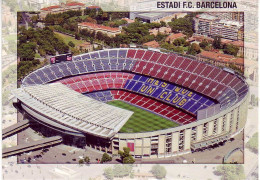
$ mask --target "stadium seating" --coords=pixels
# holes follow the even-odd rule
[[[248,87],[240,77],[217,67],[183,56],[178,55],[174,53],[164,53],[142,49],[131,49],[124,48],[120,49],[104,50],[73,56],[73,61],[67,62],[63,62],[46,66],[31,73],[22,80],[23,86],[28,86],[36,84],[44,84],[58,81],[62,81],[75,90],[82,93],[110,89],[127,89],[132,92],[144,94],[151,88],[157,88],[150,96],[158,100],[168,103],[166,99],[171,92],[172,98],[177,95],[180,99],[175,103],[171,104],[183,109],[194,114],[199,110],[219,102],[222,109],[226,108],[241,100],[248,93]],[[103,74],[110,71],[117,71],[118,75],[126,71],[140,75],[132,75],[133,79],[125,77],[116,77],[111,79],[111,74]],[[168,87],[160,87],[160,85],[149,84],[149,88],[144,89],[148,85],[145,79],[146,76],[157,78],[161,84],[166,82]],[[195,93],[193,97],[189,97],[178,92],[177,93],[172,89],[166,89],[170,87],[175,88],[180,86],[184,90]],[[187,100],[184,104],[178,105],[184,98]],[[75,81],[77,76],[81,78]],[[103,76],[107,76],[107,78],[100,78]],[[160,98],[161,94],[163,98]],[[168,99],[173,100],[169,97]],[[141,79],[136,79],[138,77]]]
[[[167,83],[167,82],[155,79],[145,76],[140,75],[136,75],[131,79],[126,82],[124,89],[138,93],[147,95],[164,102],[169,103],[176,106],[184,109],[194,114],[199,110],[215,104],[216,103],[212,100],[204,96],[197,93],[173,84]]]

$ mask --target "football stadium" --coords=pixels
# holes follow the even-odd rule
[[[195,59],[174,53],[167,53],[153,49],[131,48],[117,48],[97,51],[74,56],[66,61],[56,62],[53,58],[51,64],[36,70],[25,77],[22,81],[21,87],[13,92],[17,100],[17,106],[24,116],[37,126],[39,130],[48,132],[49,136],[60,135],[63,139],[63,143],[79,147],[89,147],[112,154],[116,154],[125,147],[129,147],[132,155],[137,158],[161,158],[185,154],[206,149],[227,141],[244,130],[247,114],[247,108],[249,93],[249,88],[243,76],[227,68],[218,67]]]

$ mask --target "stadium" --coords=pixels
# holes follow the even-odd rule
[[[13,91],[17,99],[17,106],[24,116],[30,120],[40,130],[50,135],[61,135],[65,144],[81,147],[87,146],[111,154],[116,154],[125,147],[129,147],[132,155],[137,158],[163,158],[203,150],[225,142],[239,133],[244,129],[247,115],[247,108],[249,93],[249,88],[243,77],[230,69],[218,67],[187,57],[173,53],[167,53],[153,49],[127,48],[117,48],[97,51],[74,56],[66,61],[45,66],[31,73],[22,80],[21,88]]]

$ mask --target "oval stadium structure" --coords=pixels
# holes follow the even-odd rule
[[[117,48],[97,51],[74,56],[72,60],[45,66],[31,73],[23,79],[21,87],[13,92],[18,100],[19,109],[34,122],[45,128],[62,135],[65,143],[82,147],[88,146],[101,151],[116,154],[125,147],[129,147],[132,155],[137,158],[153,158],[168,157],[201,150],[226,141],[242,131],[246,123],[249,88],[243,77],[229,69],[217,67],[198,60],[172,53],[165,53],[158,50],[131,48]],[[146,116],[137,115],[142,111],[150,114]],[[133,109],[125,109],[124,106],[130,107]]]

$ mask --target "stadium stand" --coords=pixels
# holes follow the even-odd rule
[[[68,87],[60,83],[52,83],[52,84],[33,86],[16,89],[14,92],[17,98],[24,102],[26,106],[46,115],[47,116],[52,119],[54,119],[60,123],[72,128],[72,129],[79,130],[83,132],[106,138],[110,137],[117,133],[133,113],[133,112],[119,108],[100,102],[88,97],[81,94],[75,91],[71,91]]]
[[[134,73],[141,74],[160,79],[166,82],[176,84],[176,86],[191,90],[197,94],[202,94],[210,98],[205,97],[195,101],[192,99],[183,104],[182,108],[194,114],[199,110],[207,107],[214,103],[214,101],[205,99],[213,99],[220,103],[222,109],[229,107],[243,98],[248,93],[248,88],[244,81],[234,74],[230,73],[219,68],[199,61],[172,53],[167,54],[143,49],[125,49],[121,49],[103,50],[85,54],[74,56],[72,62],[66,62],[55,64],[41,68],[32,73],[23,80],[23,86],[27,86],[35,84],[43,84],[55,81],[64,78],[84,74],[108,71],[129,71]],[[113,85],[113,89],[117,87],[121,88],[120,84],[122,79],[115,80],[118,86],[115,86],[114,81],[109,80],[89,81],[82,85],[75,83],[70,86],[79,92],[102,90],[109,88],[107,85]],[[130,86],[134,84],[129,79],[127,89],[140,93],[141,88],[138,88],[146,83],[144,82],[137,82],[131,90]],[[162,91],[165,89],[158,89],[157,93]],[[156,94],[152,97],[159,98]],[[178,104],[179,100],[175,105]],[[187,107],[192,105],[192,107]]]

